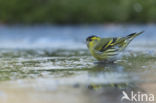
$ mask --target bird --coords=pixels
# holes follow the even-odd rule
[[[105,38],[101,38],[95,35],[90,36],[86,38],[86,43],[89,50],[92,56],[99,61],[112,61],[116,60],[117,55],[121,53],[121,52],[125,50],[125,49],[132,40],[136,37],[144,32],[145,31],[143,31],[139,32],[137,34],[137,32],[129,34],[129,35],[121,37],[113,37]]]

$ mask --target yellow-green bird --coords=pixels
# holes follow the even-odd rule
[[[137,36],[143,33],[143,30],[142,32],[129,34],[128,36],[122,37],[105,38],[101,38],[97,36],[93,35],[94,36],[89,36],[86,40],[87,46],[92,56],[96,58],[99,61],[109,61],[114,60],[119,53],[123,51],[132,40]]]

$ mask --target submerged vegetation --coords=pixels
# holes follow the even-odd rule
[[[155,22],[156,20],[156,1],[154,0],[102,0],[10,0],[0,0],[0,22],[3,23],[57,23],[61,24],[66,23],[95,23],[114,22]]]

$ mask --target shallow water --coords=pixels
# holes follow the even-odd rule
[[[24,26],[15,25],[11,26],[1,26],[0,29],[1,34],[0,55],[0,103],[54,103],[52,102],[61,103],[122,103],[121,99],[122,95],[122,91],[126,91],[128,93],[132,92],[130,91],[145,93],[150,93],[156,95],[155,86],[156,88],[156,77],[155,79],[156,71],[156,42],[154,41],[155,37],[155,25],[95,25],[87,26],[89,25],[67,26],[46,25],[42,26]],[[93,34],[98,34],[105,37],[110,36],[121,36],[126,35],[132,32],[138,31],[145,30],[145,33],[136,38],[122,54],[122,58],[118,60],[113,63],[100,63],[95,60],[90,54],[87,49],[85,43],[85,39],[88,35]],[[129,102],[125,100],[124,102]]]

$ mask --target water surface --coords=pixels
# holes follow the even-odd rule
[[[6,25],[0,25],[0,41],[1,39],[0,50],[0,102],[3,103],[50,103],[54,102],[61,103],[107,103],[121,103],[122,91],[126,91],[128,93],[132,92],[130,91],[145,93],[151,93],[156,95],[155,86],[156,88],[156,81],[155,77],[156,73],[156,54],[155,29],[156,25],[151,24],[145,25],[115,25],[112,24],[108,25],[66,25],[62,26],[56,25],[37,25],[33,26],[13,25],[10,26]],[[143,30],[146,32],[135,39],[133,41],[125,51],[123,54],[122,58],[118,60],[113,63],[99,63],[92,57],[87,49],[85,42],[86,37],[90,35],[97,35],[103,37],[109,37],[124,36],[134,32],[138,32]]]

